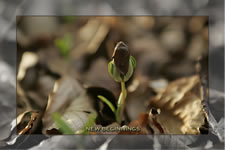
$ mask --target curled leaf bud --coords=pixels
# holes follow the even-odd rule
[[[108,69],[109,73],[114,80],[118,82],[125,82],[128,80],[129,80],[133,73],[134,69],[136,66],[136,62],[133,56],[130,56],[127,45],[122,42],[119,42],[115,47],[114,52],[112,58],[113,58],[112,61],[110,61],[108,65]]]
[[[125,43],[121,42],[118,42],[116,46],[115,47],[114,52],[112,57],[114,60],[115,64],[117,68],[117,69],[121,75],[125,75],[128,71],[129,62],[130,54],[128,48],[128,47]]]

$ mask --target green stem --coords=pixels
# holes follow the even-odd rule
[[[126,95],[125,81],[124,83],[122,80],[121,85],[121,92],[119,97],[117,110],[116,119],[118,123],[121,123],[123,115],[124,109],[125,104],[124,106],[125,103]]]

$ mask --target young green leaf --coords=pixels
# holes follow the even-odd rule
[[[132,64],[133,68],[136,68],[136,61],[134,57],[132,56],[130,56],[130,60]]]
[[[116,110],[112,103],[107,99],[103,96],[99,95],[98,94],[98,98],[108,105],[110,109],[111,109],[113,113],[115,113],[115,109]]]
[[[55,121],[56,125],[63,134],[74,134],[74,132],[69,126],[61,117],[61,116],[58,112],[54,112],[53,115],[53,120]]]
[[[109,74],[113,77],[114,71],[114,66],[113,61],[110,61],[108,64],[108,70]]]
[[[108,71],[111,77],[117,82],[119,82],[123,81],[121,77],[119,72],[117,70],[116,66],[114,62],[114,60],[113,60],[109,62],[108,65]]]
[[[82,130],[82,134],[89,134],[89,130],[88,132],[87,128],[92,127],[95,123],[95,121],[97,117],[96,113],[91,113],[88,120],[85,124]]]
[[[67,34],[62,38],[59,38],[55,40],[55,44],[57,48],[58,48],[60,52],[63,57],[68,58],[70,50],[72,47],[72,39],[71,35]]]

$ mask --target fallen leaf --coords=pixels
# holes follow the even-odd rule
[[[62,117],[62,118],[73,130],[75,132],[81,129],[88,120],[89,116],[91,112],[95,113],[92,102],[91,98],[88,96],[86,92],[77,81],[69,77],[65,77],[55,82],[53,92],[49,95],[48,104],[43,119],[43,127],[42,132],[46,134],[46,130],[59,129],[53,121],[52,115],[54,112],[58,112]]]
[[[149,114],[145,113],[140,113],[138,117],[138,120],[135,120],[128,124],[130,125],[127,126],[132,127],[136,127],[140,128],[140,131],[132,132],[120,132],[120,134],[130,134],[134,135],[143,134],[141,135],[146,134],[152,134],[151,130],[148,129],[148,122]]]
[[[204,112],[202,104],[203,96],[202,86],[201,85],[199,76],[195,75],[194,76],[181,78],[172,82],[167,86],[166,90],[160,93],[154,98],[150,100],[150,107],[160,108],[161,112],[158,116],[158,120],[161,125],[165,130],[166,134],[198,134],[200,133],[199,129],[204,123],[206,113]]]
[[[23,113],[17,117],[17,134],[22,135],[22,134],[26,134],[30,133],[31,130],[35,122],[36,121],[39,114],[38,112],[32,111],[28,111]]]

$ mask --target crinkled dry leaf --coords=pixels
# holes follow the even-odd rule
[[[17,134],[22,135],[22,134],[26,134],[30,133],[31,130],[35,122],[36,121],[39,114],[38,112],[32,111],[27,111],[21,114],[17,117]]]
[[[57,127],[55,123],[53,123],[52,114],[52,113],[57,112],[58,112],[62,115],[62,119],[72,128],[74,132],[80,129],[81,129],[88,119],[89,116],[91,112],[95,112],[92,105],[90,97],[87,95],[85,91],[77,81],[69,77],[65,77],[55,83],[53,92],[50,95],[48,100],[48,104],[43,119],[43,128],[42,132],[46,134],[46,130],[50,130],[54,128],[57,129]]]
[[[199,129],[204,123],[205,115],[206,115],[204,111],[203,112],[202,99],[203,99],[202,94],[202,89],[199,76],[195,75],[196,76],[186,77],[182,78],[172,82],[168,85],[165,91],[158,94],[155,98],[150,101],[150,107],[154,107],[159,108],[161,109],[161,113],[157,116],[157,118],[159,122],[164,129],[167,134],[198,134],[200,133]]]

